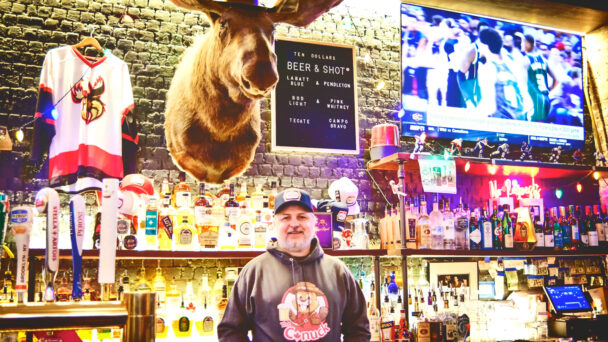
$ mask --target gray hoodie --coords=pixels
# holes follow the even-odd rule
[[[277,248],[268,248],[267,252],[253,259],[242,270],[233,288],[224,316],[218,327],[219,341],[248,341],[247,332],[252,331],[253,341],[340,341],[342,334],[345,341],[370,341],[368,318],[366,314],[366,303],[361,290],[345,264],[335,257],[325,255],[316,238],[311,242],[311,251],[307,257],[296,258]]]

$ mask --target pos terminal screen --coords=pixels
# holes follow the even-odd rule
[[[592,311],[590,304],[584,294],[580,285],[565,285],[561,286],[548,286],[544,287],[546,293],[552,305],[557,313],[564,313],[577,312]]]

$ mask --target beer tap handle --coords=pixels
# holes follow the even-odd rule
[[[85,202],[82,196],[76,195],[70,199],[70,231],[72,251],[73,277],[73,281],[72,296],[73,300],[77,301],[81,300],[83,296],[82,285],[82,259],[83,241],[85,225]]]
[[[45,265],[44,274],[46,286],[45,291],[45,301],[50,302],[55,301],[55,293],[54,282],[57,274],[59,262],[58,240],[59,236],[59,205],[60,205],[58,193],[54,189],[48,188],[42,188],[36,195],[35,203],[37,211],[40,213],[46,212],[47,216],[46,246],[45,259]]]

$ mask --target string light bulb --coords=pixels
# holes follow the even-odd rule
[[[562,195],[563,195],[563,191],[559,188],[558,187],[555,191],[555,195],[557,199],[561,199]]]
[[[581,193],[580,192],[582,191],[582,187],[581,183],[577,183],[576,186],[577,192]]]
[[[493,175],[496,173],[496,166],[494,165],[492,165],[489,169],[490,174]]]
[[[464,169],[465,173],[469,171],[470,169],[470,163],[471,162],[467,161],[464,167]]]
[[[373,61],[372,60],[371,56],[369,52],[366,52],[364,56],[364,59],[365,63],[369,63]]]
[[[16,138],[18,142],[22,142],[24,138],[24,133],[22,129],[23,128],[18,128],[20,129],[16,132],[15,137]]]
[[[594,171],[596,172],[593,172],[593,177],[595,180],[599,180],[600,176],[600,173],[598,171]]]
[[[381,81],[378,81],[375,87],[376,91],[380,91],[380,90],[384,89],[386,84],[385,83],[383,80],[379,80]]]

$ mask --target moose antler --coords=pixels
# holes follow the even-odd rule
[[[271,10],[271,16],[274,22],[282,22],[293,25],[303,27],[308,25],[317,18],[342,2],[344,0],[278,0]]]

